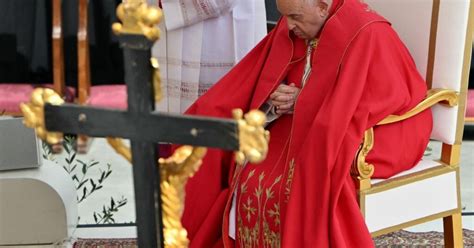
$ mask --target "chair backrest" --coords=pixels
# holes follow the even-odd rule
[[[460,96],[458,106],[453,108],[448,107],[438,104],[433,108],[434,125],[432,134],[432,138],[440,141],[450,146],[461,143],[462,137],[470,61],[474,26],[472,17],[474,9],[470,0],[426,0],[422,1],[410,0],[365,0],[371,8],[388,19],[410,51],[420,73],[426,80],[429,88],[439,88],[452,89],[458,92]]]
[[[53,74],[54,90],[62,96],[66,91],[64,71],[65,71],[64,64],[63,38],[62,27],[62,0],[53,0],[52,5],[52,39],[53,61]]]
[[[80,104],[86,103],[88,98],[90,94],[91,81],[90,74],[90,58],[89,49],[88,26],[88,0],[78,0],[78,28],[77,39],[78,53],[78,99]]]

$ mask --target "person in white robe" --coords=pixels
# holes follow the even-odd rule
[[[176,113],[183,113],[198,97],[202,95],[224,75],[260,41],[266,34],[266,16],[264,0],[161,0],[161,5],[164,14],[164,18],[160,25],[161,33],[160,39],[153,48],[152,53],[153,57],[159,58],[163,98],[156,106],[156,110],[163,112]],[[156,5],[160,4],[155,0],[147,0],[151,4]]]

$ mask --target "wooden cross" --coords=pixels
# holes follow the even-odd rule
[[[203,155],[204,148],[183,150],[168,160],[160,160],[161,168],[157,169],[157,142],[165,142],[238,151],[236,158],[241,162],[246,159],[253,161],[263,160],[267,153],[269,133],[262,128],[266,117],[260,112],[252,112],[246,115],[246,121],[242,119],[242,112],[235,111],[234,120],[173,115],[153,112],[155,104],[155,96],[159,99],[159,79],[150,64],[151,48],[159,36],[159,30],[155,27],[161,17],[161,10],[147,6],[142,0],[130,0],[121,4],[117,9],[117,15],[123,24],[113,24],[113,29],[118,35],[124,52],[125,70],[125,81],[127,85],[128,101],[128,111],[111,110],[67,104],[49,89],[37,89],[32,95],[31,102],[22,106],[25,118],[25,125],[36,129],[39,136],[53,144],[60,141],[62,133],[72,133],[98,137],[118,137],[130,139],[135,193],[137,234],[139,247],[178,247],[176,237],[163,238],[163,228],[172,228],[163,225],[161,189],[168,189],[169,184],[164,185],[162,175],[172,182],[170,187],[176,187],[178,191],[184,192],[184,185],[189,175],[196,171]],[[173,218],[179,222],[177,229],[170,231],[168,235],[178,233],[186,239],[180,244],[187,244],[186,233],[180,225],[181,206],[176,206],[166,218]],[[171,196],[178,199],[184,196]],[[167,196],[173,193],[166,192]]]

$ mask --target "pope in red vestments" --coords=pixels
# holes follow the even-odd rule
[[[350,175],[350,167],[365,131],[389,115],[400,115],[417,105],[426,95],[426,86],[410,55],[389,22],[358,0],[276,0],[282,17],[274,30],[269,34],[232,70],[187,110],[187,114],[230,118],[232,109],[240,108],[246,111],[270,105],[277,118],[266,126],[271,133],[268,157],[260,164],[235,165],[231,152],[209,149],[200,169],[186,186],[185,208],[182,220],[193,247],[374,247],[373,243],[357,203],[354,183]],[[385,178],[412,167],[420,160],[428,141],[432,126],[432,113],[428,110],[408,120],[375,128],[375,146],[367,160],[375,165],[375,177]]]

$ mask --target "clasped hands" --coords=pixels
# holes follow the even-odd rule
[[[280,115],[293,113],[295,103],[298,95],[300,91],[300,88],[296,87],[294,83],[289,84],[291,85],[280,84],[276,90],[270,95],[271,102],[275,109],[274,110],[276,114]]]

